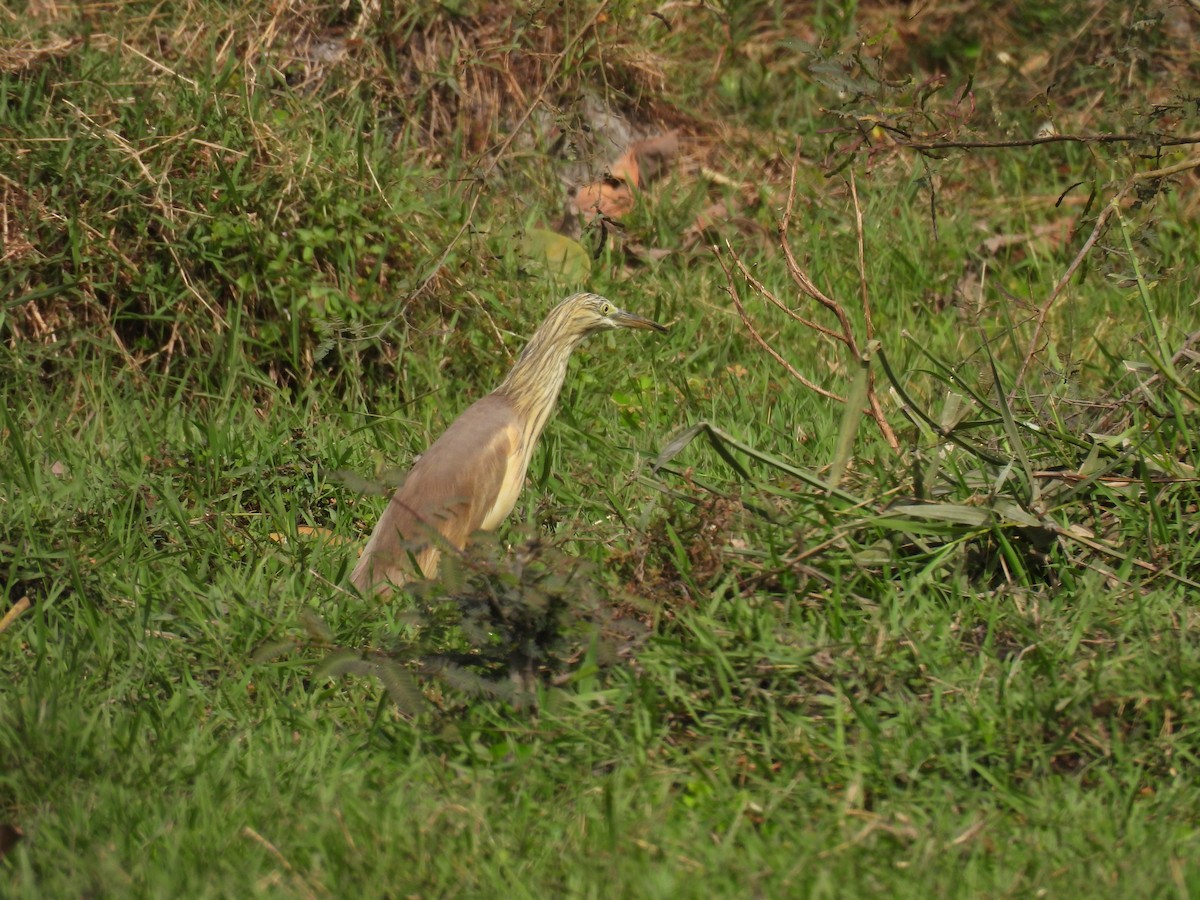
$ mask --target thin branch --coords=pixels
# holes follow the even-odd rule
[[[874,344],[874,332],[865,266],[865,237],[861,207],[858,196],[853,168],[850,172],[850,186],[855,215],[861,305],[864,322],[864,332],[869,353]],[[867,398],[869,402],[871,415],[885,439],[893,451],[899,451],[900,442],[885,416],[875,388],[875,372],[866,356],[859,358],[866,369],[867,381]]]
[[[1161,147],[1200,144],[1200,135],[1177,137],[1168,137],[1156,135],[1122,134],[1090,135],[1049,135],[1026,139],[978,141],[930,140],[915,140],[900,136],[895,131],[889,130],[888,135],[895,146],[916,150],[973,149],[994,149],[1027,147],[1055,143],[1105,144],[1116,143],[1143,143]]]
[[[768,289],[752,275],[727,240],[726,246],[740,274],[753,289],[802,325],[845,346],[857,363],[865,369],[867,409],[862,411],[874,420],[882,435],[893,450],[899,450],[900,444],[885,415],[877,393],[869,356],[874,349],[873,328],[865,268],[865,240],[862,213],[853,176],[851,174],[851,189],[856,216],[860,294],[864,317],[867,353],[861,350],[845,307],[819,290],[796,260],[787,239],[795,203],[797,175],[800,156],[798,147],[792,163],[788,198],[779,226],[780,243],[791,277],[803,293],[832,313],[839,322],[840,332],[822,325],[789,309]],[[822,396],[844,403],[846,399],[819,387],[793,367],[755,328],[738,295],[732,271],[716,248],[712,248],[726,275],[728,290],[740,317],[755,341],[774,359],[807,388]]]
[[[837,341],[845,343],[845,336],[801,315],[790,309],[781,301],[764,285],[754,277],[740,257],[735,255],[727,240],[726,245],[733,257],[734,261],[743,277],[755,291],[765,297],[774,305],[793,319],[806,327]]]
[[[732,271],[725,262],[718,249],[714,246],[712,250],[726,275],[728,292],[740,317],[754,340],[793,377],[806,387],[818,394],[834,401],[844,403],[844,398],[817,385],[797,370],[762,337],[751,321],[738,295]]]
[[[1122,190],[1098,215],[1093,230],[1064,273],[1055,284],[1051,292],[1039,308],[1032,337],[1026,354],[1009,394],[1010,401],[1014,398],[1038,350],[1045,323],[1051,308],[1063,291],[1099,238],[1124,192]]]
[[[1200,155],[1198,155],[1169,166],[1133,174],[1131,181],[1139,182],[1158,179],[1200,167]]]
[[[784,213],[779,226],[779,238],[789,273],[804,293],[830,311],[837,319],[842,330],[841,340],[856,357],[861,357],[847,313],[840,305],[820,291],[796,261],[791,249],[788,236],[795,198],[797,173],[800,155],[798,148],[792,162],[788,197]]]
[[[862,310],[864,319],[866,340],[870,342],[874,337],[874,333],[865,266],[865,239],[862,213],[856,186],[856,181],[853,169],[851,169],[849,182],[855,214],[860,294]]]

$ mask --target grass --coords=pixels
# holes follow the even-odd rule
[[[1197,726],[1196,384],[1189,349],[1199,247],[1191,172],[1134,185],[1129,176],[1189,158],[1189,150],[1058,145],[920,156],[879,141],[856,152],[844,113],[955,138],[1002,137],[1049,102],[1062,133],[1141,130],[1154,103],[1175,110],[1177,135],[1197,132],[1183,99],[1153,92],[1176,61],[1154,6],[1142,26],[1104,4],[1065,4],[1057,24],[1018,3],[1020,47],[1066,78],[1063,94],[1037,100],[1033,75],[1001,66],[1006,13],[962,17],[933,4],[909,33],[870,4],[815,4],[821,36],[776,3],[665,27],[639,2],[502,12],[485,3],[388,8],[336,65],[316,66],[303,41],[356,27],[357,8],[319,5],[261,14],[199,1],[170,10],[130,5],[106,22],[87,6],[0,22],[0,435],[0,615],[12,610],[0,646],[0,878],[14,896],[114,895],[662,896],[1191,894],[1197,890]],[[552,302],[576,287],[537,274],[514,249],[525,226],[558,222],[564,203],[551,127],[534,116],[493,166],[489,157],[541,89],[558,128],[583,144],[576,98],[590,89],[635,120],[679,126],[685,154],[600,248],[585,286],[673,326],[670,336],[599,336],[579,351],[510,525],[459,573],[398,603],[366,602],[345,590],[353,555],[384,503],[372,484],[411,461],[469,401],[496,385]],[[765,301],[764,290],[815,319],[777,242],[797,134],[803,135],[790,240],[798,265],[844,309],[864,349],[853,172],[877,350],[869,363],[896,449],[869,417],[800,386],[751,336],[729,297],[733,289],[761,337],[818,387],[849,396],[859,367],[842,346]],[[532,710],[488,680],[497,646],[469,617],[494,594],[519,611],[565,603]],[[1127,200],[1049,312],[1025,374],[1036,318],[1105,206],[1128,184]],[[932,71],[975,80],[977,118],[962,126],[951,89],[921,93]],[[885,80],[854,60],[856,28],[890,68]],[[424,711],[407,713],[403,679],[419,685]],[[723,213],[692,243],[690,229],[719,202]],[[1084,65],[1105,50],[1135,67]],[[431,674],[431,659],[475,662]]]

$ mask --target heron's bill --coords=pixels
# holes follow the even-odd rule
[[[609,316],[618,326],[637,329],[654,330],[666,334],[670,329],[654,321],[623,310],[618,310]]]

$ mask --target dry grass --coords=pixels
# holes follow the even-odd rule
[[[854,26],[818,18],[808,4],[748,7],[726,15],[706,7],[670,3],[655,11],[619,2],[520,8],[483,1],[454,14],[441,4],[303,3],[225,7],[218,22],[208,4],[122,7],[121,29],[112,29],[113,4],[35,3],[0,45],[0,68],[18,89],[42,79],[69,85],[91,52],[115,58],[115,90],[94,92],[90,104],[47,106],[36,130],[0,140],[0,258],[18,272],[15,290],[30,299],[9,310],[9,344],[62,342],[65,336],[97,329],[113,339],[126,362],[168,364],[180,352],[202,351],[229,328],[231,309],[243,304],[258,320],[305,307],[289,366],[311,370],[316,349],[361,308],[369,319],[411,322],[431,299],[436,314],[455,310],[462,265],[485,277],[490,264],[469,236],[517,217],[530,194],[551,209],[563,181],[594,182],[632,138],[671,129],[684,139],[678,169],[681,183],[706,184],[714,203],[696,219],[684,244],[698,250],[726,225],[761,250],[769,249],[760,220],[786,196],[795,137],[785,122],[754,128],[711,101],[732,89],[751,110],[774,80],[815,81],[829,127],[802,147],[804,191],[841,204],[846,188],[834,175],[859,158],[876,174],[896,170],[928,187],[932,229],[938,207],[974,201],[972,185],[995,176],[1000,154],[952,154],[954,146],[999,139],[1031,140],[1040,127],[1066,134],[1130,133],[1131,150],[1094,158],[1084,176],[1095,186],[1128,176],[1139,156],[1196,126],[1176,85],[1189,84],[1198,64],[1181,50],[1196,30],[1196,16],[1182,5],[1147,4],[1114,11],[1098,0],[1078,0],[1059,11],[1060,35],[1040,33],[1038,7],[1014,0],[998,6],[935,2],[897,12],[894,3],[863,3]],[[55,164],[56,149],[118,168],[104,195],[52,195],[37,172]],[[331,239],[312,227],[314,199],[334,209],[347,188],[375,205],[362,222],[329,221],[329,228],[365,234],[374,250],[336,259]],[[442,206],[398,208],[379,167],[419,169]],[[170,308],[147,295],[138,273],[157,267],[179,273]],[[1004,254],[1069,235],[1073,217],[1035,224],[1031,240],[1013,239]],[[185,189],[209,181],[238,191],[237,180],[253,185],[253,195],[222,212],[222,198]],[[303,133],[333,121],[343,141],[331,164]],[[308,264],[268,273],[283,293],[257,281],[270,256],[303,254]],[[191,105],[165,109],[159,100],[163,78],[193,91]],[[131,112],[163,119],[154,138],[131,139]],[[70,256],[74,287],[64,294],[50,287]],[[348,159],[354,139],[392,151]],[[341,120],[342,110],[371,108],[371,122]],[[450,217],[459,217],[449,239],[427,240]],[[1184,211],[1195,211],[1200,191],[1179,190]],[[240,241],[264,248],[246,258],[230,259]],[[310,234],[289,248],[267,233]],[[1197,174],[1177,172],[1174,185],[1195,188]],[[210,233],[225,218],[231,233],[213,243]]]

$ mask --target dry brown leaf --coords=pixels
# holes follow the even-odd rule
[[[618,219],[631,211],[635,202],[634,191],[660,176],[678,153],[679,142],[674,132],[656,137],[634,142],[612,166],[604,180],[584,185],[577,189],[574,199],[575,206],[588,222],[601,215],[611,219]]]
[[[580,187],[575,194],[575,204],[587,222],[599,216],[617,219],[631,211],[634,205],[633,193],[625,182],[614,181],[612,182],[598,182]]]
[[[639,162],[632,148],[624,153],[610,169],[610,180],[623,183],[638,188],[641,184],[639,176]]]

